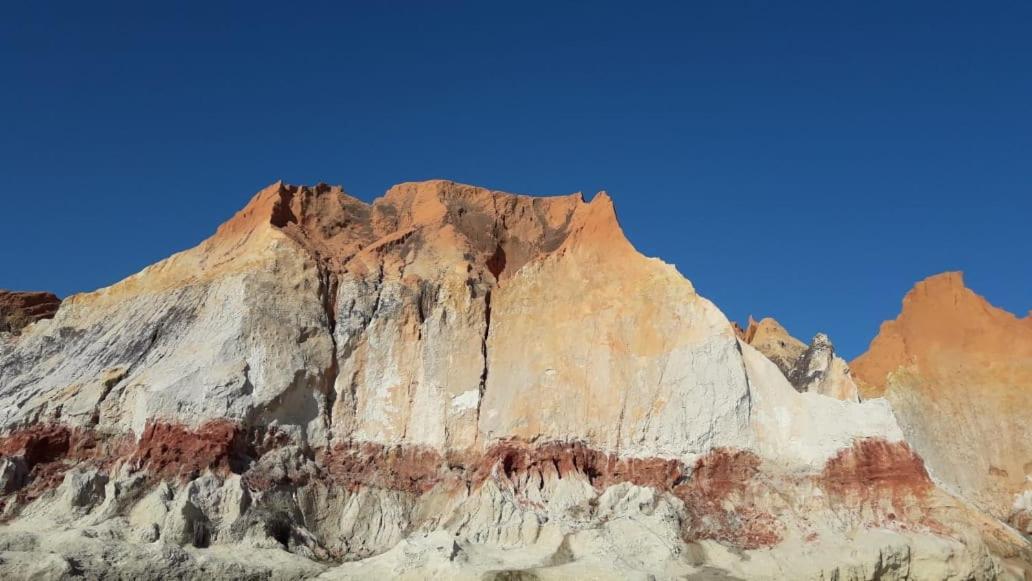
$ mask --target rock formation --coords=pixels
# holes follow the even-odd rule
[[[818,332],[809,346],[790,335],[786,329],[772,318],[765,318],[757,322],[750,316],[747,328],[743,330],[736,324],[732,325],[740,339],[753,346],[776,365],[797,391],[817,393],[842,400],[859,401],[858,391],[846,362],[835,354],[834,347],[827,335]]]
[[[23,328],[36,321],[53,317],[56,313],[61,301],[57,296],[46,292],[16,292],[0,289],[0,333],[20,333]]]
[[[949,489],[969,499],[996,518],[1005,519],[1027,534],[1032,534],[1032,342],[1032,317],[1019,318],[992,305],[966,287],[961,273],[954,272],[933,276],[919,283],[906,295],[900,316],[883,324],[869,350],[852,363],[864,397],[884,397],[890,402],[909,443],[923,456],[932,474]]]
[[[747,325],[740,338],[758,350],[778,366],[786,377],[790,377],[795,366],[807,349],[807,345],[794,337],[775,319],[768,317],[763,318],[758,322],[750,316]]]
[[[709,577],[767,578],[985,579],[1023,572],[1032,550],[1019,534],[938,485],[906,440],[886,399],[842,401],[791,385],[782,369],[734,333],[726,317],[671,266],[638,254],[622,234],[608,195],[536,198],[437,181],[398,185],[369,205],[335,187],[271,185],[198,247],[174,255],[110,287],[66,299],[53,319],[40,321],[0,346],[0,482],[4,490],[0,538],[0,574],[7,578],[307,578],[599,579]],[[810,369],[826,373],[831,348],[819,343],[796,356]]]

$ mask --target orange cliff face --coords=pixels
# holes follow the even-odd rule
[[[74,303],[102,300],[116,301],[128,296],[208,282],[226,275],[260,268],[270,262],[270,240],[287,239],[306,257],[314,259],[321,270],[336,275],[360,272],[400,246],[406,251],[430,250],[433,258],[458,254],[478,271],[492,272],[499,281],[516,272],[522,265],[552,253],[566,251],[573,245],[613,254],[635,252],[619,226],[610,197],[602,191],[589,202],[580,193],[549,197],[518,195],[442,180],[398,184],[369,204],[349,195],[338,185],[299,186],[276,182],[256,193],[245,207],[218,228],[216,233],[196,247],[175,254],[111,286],[68,298]]]
[[[430,245],[465,252],[468,259],[503,278],[502,272],[514,273],[525,263],[562,248],[569,238],[588,238],[591,246],[630,247],[618,225],[610,198],[602,191],[590,204],[579,194],[550,197],[535,197],[509,194],[443,180],[399,184],[370,204],[346,194],[341,187],[322,184],[310,187],[289,185],[278,182],[264,189],[195,251],[208,255],[239,253],[249,240],[273,230],[286,235],[331,272],[338,274],[360,268],[364,256],[398,245]]]
[[[994,306],[965,286],[961,272],[948,272],[921,281],[905,297],[901,314],[895,320],[884,323],[868,351],[851,364],[864,398],[886,397],[891,403],[909,442],[926,460],[933,475],[999,517],[1014,519],[1018,499],[1032,477],[1032,317],[1020,318]]]
[[[887,387],[886,376],[902,367],[915,366],[927,373],[981,368],[987,378],[994,378],[1008,384],[1032,385],[1032,317],[1020,318],[994,306],[965,286],[962,273],[948,272],[921,281],[904,297],[902,313],[895,320],[885,322],[868,350],[853,362],[853,369],[865,384],[862,388],[865,397],[880,397]]]

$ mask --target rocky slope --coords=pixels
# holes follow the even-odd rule
[[[995,517],[1008,520],[1018,529],[1032,535],[1032,315],[1021,319],[990,304],[965,286],[961,273],[952,272],[932,277],[917,284],[906,296],[898,319],[884,323],[868,351],[852,363],[865,397],[883,397],[890,401],[909,443],[923,456],[932,474],[952,490],[967,497]]]
[[[4,490],[0,572],[7,578],[307,578],[677,578],[682,577],[943,579],[1020,575],[1031,548],[1019,534],[936,483],[906,440],[886,399],[837,398],[793,385],[777,365],[735,334],[725,316],[670,265],[639,255],[622,235],[609,196],[532,198],[437,181],[399,185],[369,205],[332,187],[269,186],[200,246],[173,256],[111,287],[67,299],[56,314],[0,345],[0,486]],[[819,383],[835,360],[829,346],[816,342],[797,358]]]

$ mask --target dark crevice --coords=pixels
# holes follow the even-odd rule
[[[482,340],[482,345],[483,367],[480,379],[479,387],[480,391],[480,396],[483,397],[488,377],[489,368],[488,363],[488,342],[491,325],[491,313],[492,307],[491,305],[492,293],[489,289],[485,295],[484,299],[485,305],[485,323],[484,332]]]
[[[487,268],[495,277],[496,281],[500,280],[501,275],[506,267],[506,254],[501,243],[498,243],[495,251],[486,263]]]
[[[125,376],[129,376],[138,365],[148,356],[150,352],[157,343],[163,329],[163,322],[158,322],[157,324],[148,337],[145,346],[139,350],[137,355],[132,362],[127,368],[125,372]]]
[[[275,227],[282,228],[292,223],[297,223],[298,219],[291,207],[291,202],[297,188],[289,188],[281,184],[279,192],[279,198],[275,201],[270,218],[270,224]]]
[[[428,281],[423,280],[419,282],[418,289],[417,312],[419,324],[422,325],[429,317],[433,309],[437,302],[440,291],[439,287]]]
[[[193,523],[192,545],[197,548],[208,548],[211,543],[211,531],[207,522],[201,521],[197,521]]]
[[[515,462],[515,455],[508,454],[503,457],[501,464],[502,469],[504,474],[506,478],[511,478],[515,474],[515,470],[514,466]]]
[[[378,278],[376,284],[376,297],[373,308],[366,323],[367,324],[373,320],[380,309],[385,275],[385,268],[382,260],[379,265]]]
[[[339,283],[336,274],[323,267],[320,271],[321,294],[324,308],[327,318],[328,327],[332,350],[330,364],[327,370],[324,389],[325,399],[324,403],[326,416],[325,423],[329,438],[332,439],[332,415],[337,396],[335,388],[336,380],[339,373],[338,354],[338,348],[336,334],[337,323],[336,310]]]
[[[487,290],[484,297],[485,319],[485,324],[481,348],[483,360],[483,365],[478,388],[478,399],[476,411],[476,419],[477,435],[479,435],[479,428],[480,412],[482,405],[488,379],[489,367],[488,341],[491,327],[491,302],[492,294],[491,290]]]

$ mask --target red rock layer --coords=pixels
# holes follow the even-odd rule
[[[752,507],[748,498],[752,487],[758,486],[759,458],[750,452],[718,449],[701,458],[690,468],[678,460],[655,458],[621,458],[589,447],[579,442],[529,444],[518,441],[505,441],[492,446],[483,455],[443,457],[433,451],[408,448],[385,448],[372,444],[340,444],[323,456],[323,464],[334,482],[349,487],[371,485],[421,494],[448,480],[461,480],[474,490],[491,478],[512,487],[518,494],[533,486],[540,487],[550,479],[582,478],[600,492],[611,486],[626,482],[671,494],[684,501],[688,515],[684,530],[686,540],[714,539],[746,549],[775,545],[781,538],[781,527],[774,516]]]
[[[949,534],[949,529],[935,518],[927,509],[935,503],[933,498],[936,489],[921,458],[904,442],[891,443],[878,439],[866,439],[854,443],[851,448],[842,450],[828,462],[818,480],[819,486],[829,494],[834,502],[861,509],[876,522],[893,523],[905,529],[915,525],[940,534]]]
[[[776,516],[757,507],[753,500],[766,486],[758,480],[760,459],[750,452],[718,449],[696,461],[691,479],[675,488],[672,492],[686,503],[688,518],[685,528],[686,540],[715,540],[745,549],[753,549],[775,545],[782,539],[783,526]]]
[[[122,463],[157,479],[189,479],[206,470],[243,473],[245,484],[259,491],[277,484],[301,486],[312,478],[351,490],[364,486],[396,490],[419,496],[441,485],[475,489],[491,479],[520,496],[554,479],[581,478],[599,491],[626,482],[673,495],[685,503],[684,539],[689,540],[713,539],[746,550],[780,543],[784,528],[777,515],[763,510],[759,499],[770,495],[769,476],[763,473],[760,459],[748,451],[715,449],[689,467],[677,460],[654,458],[620,458],[577,442],[533,444],[519,441],[500,442],[479,455],[444,455],[429,449],[413,447],[386,447],[371,443],[344,443],[317,452],[313,470],[289,470],[274,477],[264,473],[258,456],[286,442],[272,434],[254,435],[229,422],[216,421],[191,429],[175,424],[151,423],[137,441],[127,437],[103,437],[91,432],[58,426],[36,426],[0,437],[0,455],[22,459],[29,471],[28,484],[13,497],[20,505],[57,486],[68,469],[79,464],[109,470]],[[875,507],[874,514],[890,521],[908,521],[933,526],[922,514],[922,495],[934,489],[920,459],[905,444],[866,439],[834,457],[819,476],[791,481],[788,486],[818,486],[847,509]]]
[[[509,441],[494,445],[481,457],[474,460],[471,464],[473,484],[478,485],[493,476],[501,476],[512,481],[525,480],[528,474],[540,479],[551,477],[564,478],[575,474],[583,476],[595,487],[601,489],[623,482],[669,491],[690,473],[688,469],[678,460],[651,458],[622,458],[593,449],[579,442],[565,443],[552,442],[535,445],[528,445],[521,442]]]
[[[320,461],[331,480],[350,489],[366,486],[398,490],[414,494],[426,493],[440,482],[443,474],[444,459],[436,452],[429,449],[397,446],[387,447],[372,443],[360,443],[352,445],[338,445],[325,452]]]
[[[30,502],[61,483],[65,473],[72,468],[79,466],[108,470],[117,464],[127,462],[135,469],[154,477],[185,480],[195,477],[206,469],[225,473],[241,469],[247,462],[245,443],[239,426],[227,421],[214,421],[190,430],[182,425],[158,423],[148,424],[139,440],[135,441],[130,435],[109,436],[94,431],[54,424],[40,424],[14,431],[0,438],[0,456],[20,462],[27,472],[25,482],[14,491],[13,499],[19,504]]]
[[[26,326],[38,320],[52,318],[56,313],[60,305],[61,301],[55,294],[44,292],[17,292],[0,290],[0,332],[9,332],[18,333]]]
[[[106,438],[92,431],[71,428],[61,425],[36,425],[12,433],[0,439],[0,457],[12,458],[22,462],[27,473],[26,485],[17,489],[13,499],[19,504],[30,502],[60,484],[66,471],[82,463],[96,466],[103,469],[110,466],[130,450],[129,439],[125,437]],[[3,503],[5,507],[12,498],[6,498]]]
[[[246,461],[245,443],[239,426],[229,421],[217,420],[202,425],[195,430],[191,430],[181,425],[164,423],[148,423],[129,460],[139,469],[145,470],[152,475],[164,478],[192,478],[206,470],[228,473],[233,467],[239,470]]]
[[[905,442],[890,443],[879,439],[866,439],[855,442],[851,448],[844,449],[828,462],[821,476],[821,481],[825,488],[834,493],[841,495],[850,495],[854,494],[867,495],[887,489],[919,493],[925,491],[933,486],[922,460]]]

